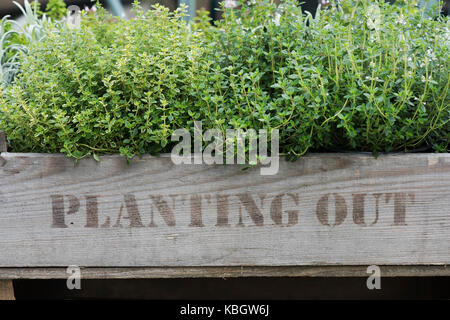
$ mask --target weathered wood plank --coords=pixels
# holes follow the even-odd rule
[[[6,136],[4,132],[5,131],[0,130],[0,153],[3,152],[7,152],[7,143]]]
[[[140,267],[100,268],[93,267],[85,268],[81,268],[81,275],[82,279],[145,279],[158,278],[162,279],[167,278],[226,278],[249,277],[368,277],[367,266],[278,266],[272,267],[262,266],[234,267]],[[450,267],[437,265],[403,265],[391,266],[389,265],[380,267],[382,277],[425,277],[450,276]],[[68,279],[67,268],[56,267],[51,268],[0,268],[0,279]]]
[[[129,166],[121,156],[104,156],[99,163],[90,158],[76,163],[61,155],[23,154],[2,153],[0,159],[0,267],[46,267],[76,265],[89,267],[242,266],[372,265],[450,264],[450,154],[385,155],[376,159],[369,155],[347,154],[313,154],[293,163],[281,161],[279,173],[273,176],[261,176],[258,167],[243,171],[240,166],[174,165],[168,156],[158,158],[148,157],[133,160]]]
[[[10,280],[0,280],[0,300],[15,300],[13,285],[12,281]]]

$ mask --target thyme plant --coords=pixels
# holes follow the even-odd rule
[[[352,0],[332,1],[328,8],[320,8],[315,16],[301,11],[295,0],[284,0],[278,5],[268,0],[241,3],[237,8],[223,8],[223,19],[213,26],[204,12],[189,27],[183,20],[184,8],[171,12],[166,8],[157,5],[145,12],[136,6],[135,19],[124,20],[110,16],[102,8],[95,14],[84,14],[80,29],[71,29],[63,25],[47,24],[45,38],[31,45],[23,59],[22,72],[13,84],[2,90],[0,100],[0,127],[5,130],[12,150],[19,152],[62,152],[74,158],[110,153],[120,153],[128,158],[147,153],[171,152],[170,134],[177,128],[193,128],[193,121],[202,121],[203,129],[280,129],[280,152],[294,158],[311,151],[368,151],[373,153],[422,149],[448,152],[450,133],[450,58],[450,23],[447,17],[431,17],[411,1],[397,1],[394,5],[384,1]]]

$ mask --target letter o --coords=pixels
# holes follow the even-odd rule
[[[316,215],[319,221],[322,225],[331,226],[336,226],[342,224],[345,219],[347,215],[347,208],[345,200],[342,196],[334,192],[333,194],[335,201],[335,222],[331,225],[329,221],[329,215],[328,210],[329,198],[330,194],[325,195],[320,198],[316,206]]]

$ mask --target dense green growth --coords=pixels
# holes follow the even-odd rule
[[[438,151],[448,152],[450,136],[450,57],[450,24],[448,18],[430,18],[410,1],[395,5],[365,0],[344,0],[318,12],[315,17],[301,12],[295,1],[285,0],[278,6],[267,0],[253,4],[243,4],[239,9],[224,9],[223,20],[213,27],[203,13],[192,26],[186,26],[182,19],[183,9],[172,13],[159,5],[146,12],[137,9],[135,20],[123,20],[111,17],[104,10],[83,16],[81,29],[73,29],[49,23],[45,39],[31,46],[22,63],[22,72],[13,85],[3,89],[0,104],[0,127],[5,130],[13,152],[63,152],[75,158],[95,154],[119,152],[128,157],[141,154],[171,151],[170,134],[177,128],[193,128],[193,121],[202,121],[203,128],[280,129],[280,152],[298,157],[309,150],[354,150],[378,152],[416,149],[422,147],[431,147]]]
[[[67,14],[67,9],[64,0],[49,0],[48,5],[47,3],[45,15],[51,19],[56,20],[60,19],[66,16]]]
[[[38,18],[44,15],[48,18],[52,20],[58,20],[66,16],[67,12],[67,7],[64,1],[65,0],[49,0],[46,6],[44,12],[41,8],[41,2],[40,0],[37,0],[30,2],[30,4]]]
[[[44,30],[44,25],[50,20],[59,23],[59,21],[67,12],[65,4],[63,0],[50,0],[47,5],[45,13],[41,11],[41,6],[39,1],[29,2],[25,0],[23,6],[16,2],[15,3],[21,11],[23,22],[20,24],[13,20],[9,20],[9,16],[3,17],[0,23],[0,85],[7,86],[13,82],[17,74],[21,69],[21,53],[25,56],[28,54],[28,47],[44,38],[47,30]]]

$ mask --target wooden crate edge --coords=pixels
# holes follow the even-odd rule
[[[200,278],[229,278],[252,277],[368,277],[367,266],[358,265],[360,266],[296,266],[274,267],[255,266],[253,267],[122,267],[118,268],[110,267],[95,267],[81,268],[81,276],[85,279],[139,279]],[[384,265],[380,267],[382,277],[423,277],[450,276],[450,267],[447,265]],[[0,279],[6,280],[27,279],[67,279],[68,275],[65,268],[57,267],[35,268],[0,268]]]

